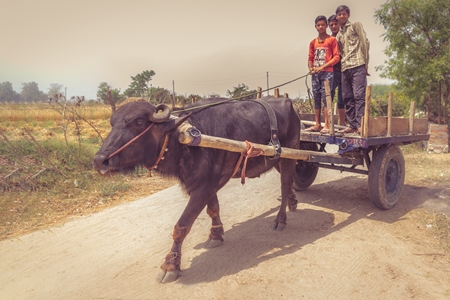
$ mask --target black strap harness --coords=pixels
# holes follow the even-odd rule
[[[274,146],[275,150],[275,155],[269,159],[276,159],[280,158],[281,153],[282,149],[278,136],[277,118],[275,113],[270,105],[263,99],[255,99],[253,100],[249,100],[260,104],[265,108],[265,109],[269,117],[270,125],[270,140],[269,145],[270,145]]]

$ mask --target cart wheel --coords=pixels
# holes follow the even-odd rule
[[[381,209],[386,210],[393,208],[401,196],[403,190],[405,175],[405,163],[402,151],[398,146],[391,145],[389,146],[382,146],[374,152],[372,162],[369,168],[368,181],[369,185],[368,186],[369,196],[375,206]]]
[[[306,189],[311,186],[315,179],[317,175],[319,167],[311,163],[299,160],[298,159],[296,167],[296,171],[294,175],[294,179],[293,188],[297,191],[301,191]],[[317,151],[318,149],[316,143],[308,142],[300,142],[300,149],[303,150]]]

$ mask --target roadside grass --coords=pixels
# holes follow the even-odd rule
[[[19,105],[16,109],[8,105],[6,112],[10,115],[5,117],[5,110],[0,110],[0,240],[17,236],[51,226],[62,224],[72,217],[90,214],[127,201],[132,201],[173,185],[175,181],[161,178],[140,167],[134,173],[103,176],[92,169],[92,160],[110,129],[109,120],[110,114],[97,116],[95,108],[76,108],[91,118],[82,119],[73,114],[55,115],[49,109],[38,114],[31,111],[20,120],[18,111],[23,112],[24,107]]]
[[[401,147],[405,156],[406,178],[406,183],[418,186],[430,186],[441,187],[449,191],[447,194],[450,195],[450,155],[445,153],[439,154],[430,154],[423,150],[421,143]],[[441,246],[446,253],[450,253],[450,216],[443,213],[436,213],[424,211],[420,215],[421,222],[424,228],[428,228],[432,230],[434,236],[439,242]],[[450,201],[448,196],[446,201]]]
[[[405,158],[406,170],[406,179],[408,182],[424,186],[431,184],[437,185],[435,184],[450,186],[450,154],[431,154],[422,149],[421,143],[417,143],[401,147]]]

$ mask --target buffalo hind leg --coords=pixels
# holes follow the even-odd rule
[[[276,218],[272,224],[272,229],[279,231],[283,230],[286,226],[287,222],[286,210],[289,200],[289,207],[291,211],[294,208],[293,203],[294,202],[292,197],[293,193],[292,188],[293,181],[293,177],[295,170],[295,160],[285,159],[281,159],[279,164],[281,177],[281,203],[279,211]]]
[[[177,223],[174,227],[173,234],[173,243],[171,249],[165,258],[164,262],[161,266],[161,270],[157,280],[162,283],[166,283],[174,281],[179,277],[181,269],[181,263],[182,243],[189,232],[195,220],[206,205],[205,201],[202,199],[209,199],[211,196],[200,195],[192,193],[189,202]]]
[[[224,234],[223,225],[221,221],[219,212],[220,210],[217,194],[215,194],[207,204],[207,213],[212,220],[212,226],[211,226],[209,238],[205,244],[205,248],[213,248],[217,247],[221,245],[223,241],[222,235]]]

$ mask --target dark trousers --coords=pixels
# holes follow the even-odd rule
[[[362,65],[351,69],[345,70],[342,74],[341,84],[342,86],[342,94],[345,105],[346,111],[346,117],[352,129],[357,129],[361,127],[361,120],[364,114],[365,105],[365,101],[367,81],[365,66],[366,65]]]
[[[334,74],[333,85],[331,91],[331,96],[334,101],[336,90],[338,91],[338,98],[337,105],[338,109],[343,109],[346,107],[345,106],[342,95],[341,79],[342,77],[341,71],[335,71]]]

